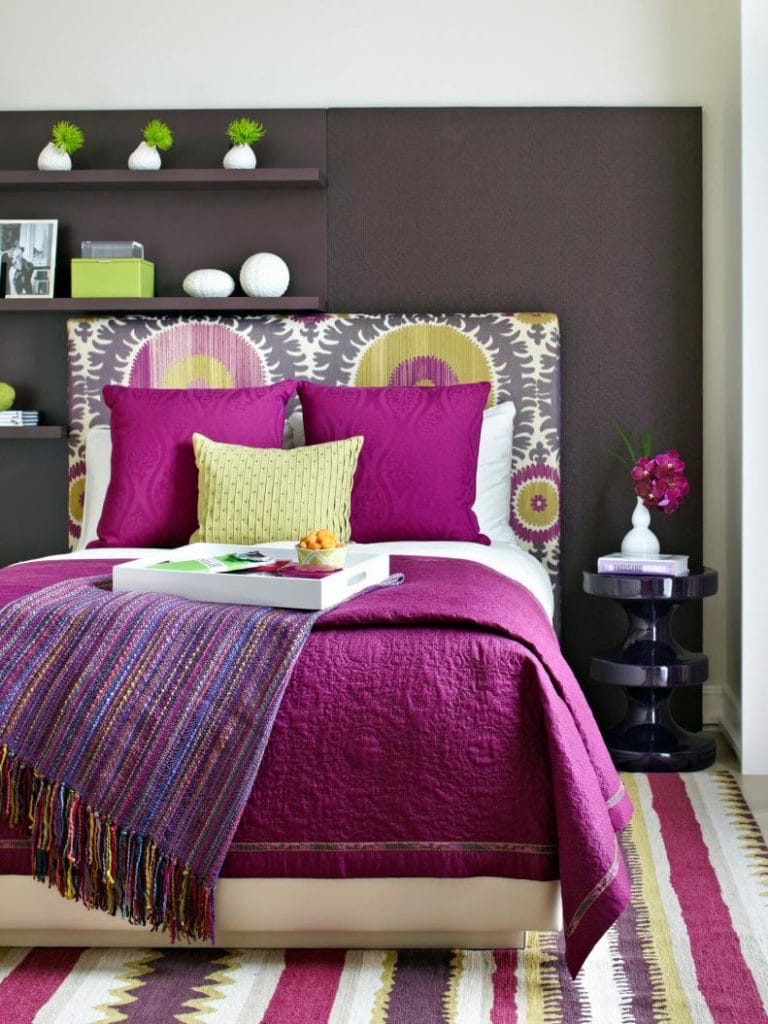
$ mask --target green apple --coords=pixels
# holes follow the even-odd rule
[[[4,382],[0,382],[0,411],[4,411],[11,408],[15,399],[15,389],[9,384]]]

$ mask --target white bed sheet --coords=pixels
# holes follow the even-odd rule
[[[469,560],[489,567],[526,587],[537,599],[551,620],[553,615],[554,601],[550,579],[543,567],[536,559],[513,543],[496,542],[488,546],[465,542],[435,541],[398,541],[354,546],[358,549],[394,554],[457,558]],[[77,551],[69,554],[46,556],[55,559],[71,559],[115,557],[120,558],[140,558],[167,555],[167,549],[128,548],[101,548]],[[292,548],[296,543],[286,541],[284,546]],[[269,548],[277,546],[270,543]]]

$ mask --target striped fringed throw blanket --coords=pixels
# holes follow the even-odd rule
[[[28,823],[32,833],[35,878],[55,886],[65,896],[152,927],[167,926],[172,937],[214,938],[214,885],[257,773],[292,668],[319,613],[248,606],[204,604],[158,594],[112,594],[108,580],[93,578],[55,584],[0,609],[0,808],[12,823]]]

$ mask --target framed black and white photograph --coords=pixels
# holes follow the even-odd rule
[[[5,298],[49,298],[53,296],[58,220],[28,220],[22,221],[0,220],[0,261],[5,282]]]

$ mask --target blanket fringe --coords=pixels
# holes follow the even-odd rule
[[[177,859],[163,853],[152,839],[136,834],[101,816],[68,785],[47,779],[3,745],[0,749],[0,811],[11,825],[27,825],[32,838],[33,877],[57,889],[61,895],[115,916],[118,912],[132,924],[151,925],[152,929],[167,928],[172,942],[178,937],[214,940],[214,886],[193,874]]]

